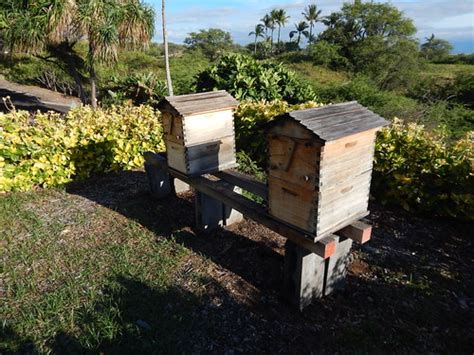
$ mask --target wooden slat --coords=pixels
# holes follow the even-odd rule
[[[327,236],[332,234],[352,223],[367,216],[371,212],[367,211],[363,211],[365,212],[360,212],[350,216],[336,224],[325,230],[319,231],[318,233],[318,237],[315,238],[316,241]]]
[[[252,193],[266,200],[268,199],[267,193],[267,189],[266,184],[257,180],[253,177],[249,175],[241,173],[237,171],[233,170],[225,170],[212,174],[223,180],[237,186],[241,187],[242,189]]]
[[[369,241],[371,237],[372,230],[372,226],[361,221],[357,221],[344,228],[339,230],[334,234],[344,237],[349,238],[361,244],[363,244]]]
[[[184,118],[183,126],[185,137],[185,145],[201,144],[199,143],[220,139],[221,137],[234,136],[234,127],[232,110],[225,110],[227,111],[222,111],[196,115]]]
[[[223,181],[212,181],[202,176],[192,178],[173,169],[168,169],[171,175],[193,186],[195,189],[223,202],[226,205],[240,212],[259,223],[260,223],[286,238],[324,258],[329,257],[334,252],[336,243],[335,239],[330,236],[326,238],[320,238],[325,241],[315,243],[313,237],[309,235],[305,232],[276,219],[268,215],[263,207],[239,194],[229,190],[228,184]]]

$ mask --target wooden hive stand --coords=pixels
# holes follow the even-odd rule
[[[176,191],[181,192],[190,187],[194,188],[196,199],[195,205],[197,226],[206,229],[220,227],[242,221],[243,215],[263,225],[287,239],[282,292],[286,299],[301,310],[315,300],[329,294],[335,290],[343,287],[353,241],[364,243],[370,239],[371,226],[361,221],[356,221],[330,235],[316,241],[314,236],[298,227],[293,226],[270,215],[266,207],[243,196],[240,192],[244,190],[267,200],[268,194],[267,185],[249,176],[233,170],[228,170],[192,177],[169,167],[165,156],[153,153],[145,153],[145,168],[148,175],[152,194],[157,198],[162,198]]]

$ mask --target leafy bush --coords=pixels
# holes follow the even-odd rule
[[[201,91],[207,91],[219,89],[225,89],[235,97],[240,100],[247,99],[258,101],[259,100],[283,100],[293,104],[305,102],[311,100],[315,100],[316,95],[310,86],[299,81],[294,73],[285,68],[282,64],[277,64],[270,62],[264,62],[258,61],[248,56],[237,54],[224,55],[216,64],[199,74],[197,81],[197,89]]]
[[[465,135],[468,132],[474,130],[474,110],[466,108],[463,105],[450,103],[446,101],[438,101],[427,107],[424,119],[425,124],[434,128],[441,129],[446,132],[446,139],[452,140],[458,139]]]
[[[380,90],[371,80],[364,76],[359,75],[352,80],[328,87],[319,89],[317,93],[323,103],[335,103],[356,100],[373,111],[388,119],[396,117],[404,117],[410,120],[418,120],[421,116],[422,106],[415,100],[392,92]]]
[[[124,106],[101,110],[94,110],[88,107],[78,108],[71,111],[64,117],[54,113],[43,114],[39,113],[32,116],[26,111],[15,111],[5,114],[0,113],[0,192],[11,191],[23,191],[38,186],[46,187],[62,185],[76,179],[87,178],[93,173],[135,168],[143,165],[142,153],[149,150],[157,151],[163,149],[161,124],[157,118],[158,113],[148,106],[134,107]]]
[[[126,100],[130,100],[134,105],[147,104],[157,104],[167,93],[167,88],[165,82],[159,79],[155,74],[150,72],[151,73],[144,73],[134,74],[124,77],[114,77],[112,80],[114,84],[108,89],[107,94],[103,99],[104,103],[119,104]]]
[[[399,204],[408,210],[431,212],[440,215],[474,219],[474,132],[468,133],[465,138],[451,145],[444,143],[446,139],[442,136],[435,136],[424,130],[423,126],[414,123],[406,124],[399,120],[395,120],[391,127],[382,130],[377,138],[374,170],[373,187],[376,194],[381,197],[383,202]]]
[[[311,58],[312,62],[316,65],[323,65],[327,67],[333,68],[337,68],[341,67],[344,68],[348,66],[348,60],[344,57],[340,55],[340,46],[330,43],[326,41],[319,41],[314,44],[311,44],[307,49]]]
[[[238,150],[243,151],[254,161],[261,167],[265,166],[266,162],[266,140],[264,131],[266,124],[278,115],[295,110],[312,107],[316,107],[319,105],[314,102],[308,102],[304,104],[295,105],[291,105],[284,101],[275,100],[270,102],[262,101],[257,102],[247,101],[241,102],[234,115],[235,119],[236,145]]]

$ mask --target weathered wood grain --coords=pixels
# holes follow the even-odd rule
[[[372,231],[372,226],[361,221],[356,221],[348,226],[336,232],[337,235],[347,238],[349,238],[361,244],[363,244],[369,241],[371,237]]]

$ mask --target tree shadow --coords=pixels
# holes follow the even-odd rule
[[[0,325],[0,354],[37,354],[38,350],[36,346],[32,340],[21,336],[16,332],[10,324],[5,323]]]
[[[281,251],[284,243],[284,239],[274,235],[266,240],[265,235],[273,234],[268,230],[252,222],[251,229],[246,226],[234,226],[229,229],[218,229],[210,231],[201,231],[195,230],[194,193],[190,192],[157,200],[153,199],[148,190],[148,181],[145,173],[141,171],[124,171],[95,177],[86,181],[73,183],[67,186],[67,192],[84,197],[113,210],[139,223],[159,237],[175,237],[178,242],[197,253],[205,256],[216,263],[238,275],[248,282],[256,287],[269,289],[278,294],[280,289],[283,260]],[[248,239],[248,234],[256,236],[259,240]]]
[[[176,353],[191,352],[199,339],[199,329],[206,329],[204,321],[198,314],[200,308],[206,307],[206,301],[195,295],[177,286],[167,287],[153,287],[141,281],[126,277],[120,276],[113,280],[109,280],[108,285],[102,292],[100,299],[93,305],[78,311],[79,316],[75,326],[79,329],[80,338],[68,333],[58,333],[51,343],[51,347],[55,353],[102,353],[119,354],[142,353]]]

